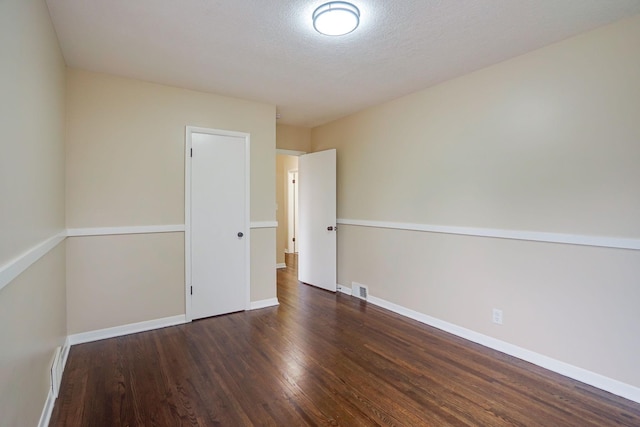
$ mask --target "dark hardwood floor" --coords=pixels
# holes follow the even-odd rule
[[[281,306],[206,319],[185,325],[74,346],[71,351],[50,426],[242,426],[261,425],[284,426],[388,426],[640,426],[640,405],[405,318],[343,294],[334,294],[298,283],[294,267],[278,271],[278,296]]]

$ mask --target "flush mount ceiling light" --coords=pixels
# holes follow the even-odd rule
[[[359,24],[360,12],[358,8],[351,3],[339,1],[325,3],[313,11],[313,23],[314,27],[319,33],[327,35],[336,36],[347,34],[351,32],[357,28]]]

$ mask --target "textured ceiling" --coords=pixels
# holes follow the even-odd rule
[[[640,0],[353,0],[361,11],[361,26],[353,33],[339,37],[320,36],[312,27],[311,14],[324,0],[47,0],[67,65],[73,67],[275,104],[282,117],[278,122],[312,127],[371,106],[430,86],[640,12]]]

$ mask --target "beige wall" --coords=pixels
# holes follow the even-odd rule
[[[2,48],[2,73],[0,77],[0,88],[2,95],[0,106],[0,132],[2,152],[0,156],[0,193],[3,199],[0,221],[0,265],[64,228],[64,191],[63,184],[64,154],[62,150],[65,78],[63,61],[46,7],[42,1],[32,0],[25,1],[9,0],[0,3],[0,41]]]
[[[279,264],[285,263],[285,250],[287,249],[288,239],[289,216],[288,207],[289,200],[288,193],[288,171],[297,170],[298,160],[296,156],[282,155],[276,155],[276,202],[278,207],[277,214],[278,227],[276,233],[276,262]]]
[[[640,119],[639,55],[640,17],[635,17],[376,107],[312,130],[312,150],[338,148],[338,213],[341,218],[442,225],[568,233],[595,236],[640,238]],[[640,253],[636,251],[586,247],[348,226],[342,226],[339,235],[339,282],[349,286],[352,280],[370,285],[371,294],[435,317],[639,387],[640,373],[637,366],[640,338],[634,327],[640,323],[640,312],[632,301],[639,301]],[[490,323],[493,307],[504,310],[504,326]]]
[[[0,266],[64,229],[64,151],[63,146],[65,67],[44,1],[7,0],[0,2],[0,50],[2,54],[0,80],[0,194]],[[66,334],[65,311],[65,257],[64,244],[60,244],[0,290],[0,423],[4,426],[32,426],[37,424],[49,390],[49,370],[55,348],[63,344]]]
[[[185,126],[189,125],[251,133],[251,221],[274,221],[275,140],[274,106],[177,88],[74,69],[70,69],[68,75],[68,122],[66,187],[67,191],[67,226],[72,228],[166,224],[184,224],[184,160]]]
[[[68,228],[176,224],[184,224],[184,150],[186,125],[251,133],[251,221],[275,221],[275,106],[78,70],[69,70],[68,81],[66,167],[67,224]],[[144,320],[184,313],[184,276],[178,280],[184,269],[184,238],[161,236],[166,247],[158,254],[157,235],[140,235],[134,240],[137,251],[126,257],[116,256],[117,248],[124,248],[132,241],[130,236],[118,236],[71,239],[68,248],[69,322],[74,332],[81,332]],[[252,231],[251,295],[275,297],[275,233],[259,233],[255,238]],[[157,304],[122,306],[105,311],[94,307],[102,297],[115,301],[127,291],[133,301],[142,301],[152,292]],[[163,267],[153,267],[157,257],[175,257]],[[272,247],[269,252],[253,250],[268,244]]]
[[[0,341],[2,345],[0,352],[0,425],[10,427],[36,426],[44,406],[50,387],[50,369],[56,347],[63,345],[66,339],[65,292],[65,244],[61,243],[0,291]]]
[[[287,125],[276,125],[276,148],[279,149],[296,151],[309,152],[310,148],[311,129],[310,128]]]
[[[251,301],[256,301],[269,300],[277,297],[276,286],[276,276],[275,261],[276,257],[275,250],[275,238],[276,230],[273,228],[258,228],[251,230],[251,282],[250,297]]]
[[[67,239],[67,250],[68,310],[67,317],[68,333],[72,334],[183,314],[185,310],[184,291],[184,233],[157,233],[151,234],[71,237]]]

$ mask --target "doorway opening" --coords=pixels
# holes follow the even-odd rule
[[[336,190],[336,149],[330,149],[293,158],[288,153],[276,152],[277,170],[276,174],[277,212],[278,223],[277,238],[277,260],[278,268],[288,268],[284,255],[292,251],[297,263],[298,280],[334,292],[337,288]],[[285,202],[285,188],[287,197]]]
[[[287,253],[293,255],[298,253],[296,238],[297,234],[298,214],[298,193],[297,189],[298,183],[297,173],[298,165],[298,155],[304,153],[292,152],[284,150],[277,150],[276,159],[276,207],[277,205],[276,217],[278,224],[276,235],[276,258],[277,268],[285,268],[293,257],[286,257]]]

